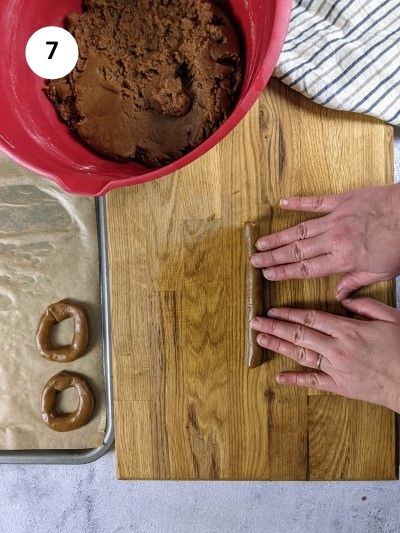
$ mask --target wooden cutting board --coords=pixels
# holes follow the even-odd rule
[[[245,323],[244,281],[245,263],[242,245],[242,225],[248,219],[262,219],[266,233],[290,226],[305,218],[276,208],[280,197],[335,192],[392,182],[392,129],[375,120],[320,108],[274,80],[240,126],[214,150],[184,170],[159,181],[110,193],[107,197],[110,264],[117,463],[118,478],[127,479],[230,479],[285,480],[396,479],[395,416],[386,409],[325,394],[277,386],[274,377],[278,371],[298,368],[294,362],[277,355],[259,369],[248,370],[244,361]],[[342,312],[334,299],[335,278],[271,284],[268,306],[288,305]],[[384,284],[364,292],[393,304],[393,284]]]

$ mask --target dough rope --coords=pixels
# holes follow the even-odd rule
[[[66,300],[62,300],[54,304],[50,305],[42,316],[39,323],[36,338],[38,350],[43,357],[52,362],[66,363],[74,361],[83,355],[87,347],[88,341],[88,321],[86,311],[79,305],[70,303]],[[70,317],[74,318],[74,335],[71,344],[65,346],[57,347],[51,346],[51,332],[54,325]]]
[[[265,351],[257,342],[257,338],[258,332],[254,331],[250,326],[250,321],[257,316],[262,316],[264,311],[263,290],[263,277],[261,269],[257,269],[250,264],[250,259],[253,254],[257,252],[256,243],[260,235],[260,228],[257,223],[247,222],[244,226],[243,235],[246,254],[246,361],[249,368],[254,368],[262,365],[265,360]]]
[[[92,390],[86,378],[79,374],[66,371],[61,371],[49,379],[43,390],[41,402],[41,415],[44,422],[50,429],[59,432],[66,432],[75,430],[86,425],[90,419],[94,409],[95,401]],[[62,391],[71,387],[75,388],[78,395],[79,402],[76,410],[68,414],[57,414],[57,394]]]

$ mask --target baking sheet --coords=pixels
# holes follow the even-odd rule
[[[0,153],[0,399],[0,450],[45,450],[97,448],[103,444],[106,421],[103,375],[99,273],[99,257],[96,220],[96,208],[94,199],[69,195],[50,182],[26,170]],[[88,311],[90,326],[90,341],[86,355],[67,365],[49,362],[41,357],[36,349],[35,332],[41,315],[48,305],[64,298],[82,303]],[[47,428],[40,418],[40,399],[43,386],[50,377],[63,369],[79,372],[88,377],[96,397],[95,413],[89,424],[78,430],[66,433],[56,433]],[[57,328],[56,341],[69,342],[72,323],[69,319]],[[68,411],[74,409],[76,400],[72,390],[62,394],[61,409]]]

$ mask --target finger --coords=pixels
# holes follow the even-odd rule
[[[295,263],[273,267],[269,267],[263,270],[264,277],[271,281],[287,280],[292,279],[306,279],[324,277],[328,276],[337,272],[338,268],[331,254],[327,254],[314,258],[305,260]]]
[[[295,361],[303,366],[316,369],[317,367],[320,356],[317,352],[301,347],[295,345],[289,342],[270,335],[262,334],[257,335],[257,343],[264,348],[283,355]],[[321,365],[321,370],[327,372],[331,367],[329,360],[325,358],[322,358]]]
[[[334,337],[337,337],[343,327],[349,320],[349,319],[321,311],[286,308],[276,308],[268,310],[268,317],[293,323],[301,324],[305,326]]]
[[[357,290],[362,287],[378,282],[382,280],[382,275],[365,272],[351,272],[344,275],[341,280],[338,284],[336,288],[336,296],[338,300],[343,300],[347,298],[351,293]]]
[[[302,197],[295,197],[285,198],[280,201],[280,206],[285,209],[310,212],[323,213],[330,213],[340,205],[347,199],[348,199],[351,193],[340,193],[342,194],[320,196]]]
[[[327,246],[327,241],[322,234],[318,236],[301,241],[296,241],[293,243],[274,250],[253,255],[251,259],[252,266],[259,268],[274,266],[293,263],[320,256],[328,252]]]
[[[332,377],[322,372],[285,372],[278,374],[277,379],[278,384],[284,385],[304,387],[321,390],[329,392],[338,393],[337,385]]]
[[[304,326],[300,324],[295,324],[271,319],[258,317],[252,320],[251,325],[252,329],[261,333],[265,333],[290,342],[297,346],[299,346],[310,349],[322,354],[325,354],[329,352],[333,342],[332,338],[328,336]]]
[[[307,221],[299,224],[295,226],[270,235],[264,236],[257,241],[256,246],[259,251],[266,251],[278,248],[294,242],[303,240],[317,236],[324,232],[327,228],[328,222],[324,216],[320,218]]]
[[[371,298],[359,298],[357,299],[349,299],[342,301],[342,305],[348,310],[371,320],[381,320],[394,323],[400,323],[400,311],[397,310],[389,306]]]

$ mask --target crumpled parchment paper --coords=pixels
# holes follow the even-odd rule
[[[0,450],[45,449],[83,449],[97,447],[103,443],[106,418],[103,377],[98,247],[95,205],[94,199],[69,195],[48,180],[30,172],[0,153]],[[35,336],[40,317],[48,305],[65,298],[84,304],[89,317],[90,333],[89,347],[85,355],[73,363],[63,364],[50,362],[41,357],[37,350]],[[48,429],[41,419],[40,410],[41,393],[48,378],[62,370],[77,371],[88,378],[96,397],[96,407],[92,420],[84,427],[68,433],[58,433]],[[56,341],[68,345],[72,337],[73,322],[70,318],[55,328],[54,337]],[[60,410],[67,412],[74,410],[77,400],[72,388],[60,394]]]

